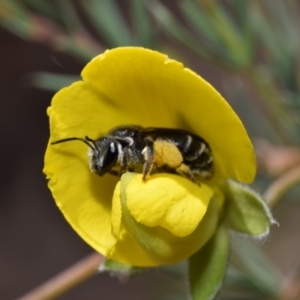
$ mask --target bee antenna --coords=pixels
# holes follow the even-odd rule
[[[74,137],[70,137],[72,138],[67,138],[51,142],[51,145],[53,145],[65,142],[77,140],[84,142],[87,145],[93,150],[95,151],[97,149],[98,151],[98,148],[96,146],[95,141],[87,137],[84,138],[86,139]],[[92,146],[90,143],[88,142],[92,142]]]
[[[96,141],[92,139],[87,136],[85,138],[86,143],[87,142],[88,142],[92,143],[95,149],[99,151],[99,150],[95,142]]]

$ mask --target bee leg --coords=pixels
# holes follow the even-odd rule
[[[180,166],[175,169],[175,170],[178,174],[187,178],[198,185],[201,186],[201,184],[196,180],[192,171],[191,170],[186,164],[182,163]]]
[[[120,174],[120,176],[127,171],[128,163],[128,149],[124,148],[123,147],[123,151],[120,164],[121,169]]]
[[[144,156],[145,162],[143,166],[143,176],[142,178],[143,182],[146,182],[150,174],[153,167],[154,159],[154,141],[150,138],[146,137],[148,138],[145,138],[146,147],[144,148],[142,152]]]

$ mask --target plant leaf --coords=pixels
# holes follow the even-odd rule
[[[189,259],[190,286],[192,294],[194,300],[206,300],[213,299],[219,290],[221,286],[225,273],[227,265],[229,250],[229,234],[227,228],[220,226],[210,241]]]
[[[153,1],[151,2],[147,2],[147,6],[149,10],[153,16],[167,34],[172,37],[186,47],[190,49],[199,55],[207,59],[211,56],[206,50],[201,47],[194,36],[186,29],[182,26],[171,12],[164,5],[157,1]]]
[[[96,28],[101,34],[107,43],[114,47],[119,46],[129,45],[133,43],[133,38],[130,31],[129,27],[124,17],[115,1],[107,0],[98,1],[96,0],[91,0],[88,2],[82,1],[83,8],[85,9],[89,17],[93,24]]]
[[[130,15],[132,22],[134,30],[135,36],[137,40],[138,45],[149,48],[155,48],[155,32],[153,29],[153,25],[150,20],[148,11],[146,6],[143,0],[131,0],[130,3],[130,11],[131,9]]]
[[[33,21],[32,14],[28,10],[24,4],[19,2],[15,0],[5,0],[1,2],[0,25],[5,28],[14,34],[24,39],[32,38],[32,36],[34,33],[36,24]]]
[[[270,225],[275,224],[276,222],[273,217],[269,208],[262,198],[250,188],[233,181],[229,181],[228,186],[228,192],[227,196],[228,200],[228,205],[226,215],[226,219],[228,224],[230,228],[236,231],[254,236],[258,236],[262,237],[266,236],[269,232]]]
[[[201,10],[199,6],[196,1],[191,0],[187,0],[187,1],[180,2],[180,6],[187,22],[191,25],[193,29],[202,34],[216,47],[220,47],[223,46],[216,31],[212,24],[212,22],[211,17],[210,19],[208,15],[202,8]],[[224,49],[219,49],[222,50]]]
[[[38,88],[50,91],[55,92],[62,88],[70,85],[75,81],[81,80],[80,79],[80,77],[75,75],[60,74],[56,73],[42,72],[34,72],[30,77],[31,84]]]

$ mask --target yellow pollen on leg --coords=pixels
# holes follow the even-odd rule
[[[154,161],[157,167],[161,167],[165,165],[175,169],[181,165],[183,161],[183,159],[182,155],[179,150],[175,144],[169,141],[165,140],[156,140],[154,144]]]
[[[176,168],[176,172],[179,174],[188,178],[194,182],[198,183],[195,178],[194,175],[191,170],[186,164],[182,163],[179,167]]]

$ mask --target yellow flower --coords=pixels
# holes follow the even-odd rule
[[[48,146],[45,158],[45,172],[49,181],[49,186],[57,204],[68,221],[80,236],[97,251],[105,256],[120,262],[138,266],[152,266],[178,262],[190,256],[202,247],[214,233],[221,214],[224,197],[221,185],[229,178],[245,183],[251,183],[255,174],[255,158],[252,145],[241,122],[232,109],[217,91],[202,78],[179,63],[158,52],[136,47],[126,47],[110,50],[94,58],[82,71],[83,80],[59,91],[54,97],[48,111],[51,135],[49,142],[70,137],[89,137],[96,139],[105,134],[111,129],[119,125],[136,124],[145,127],[164,127],[185,129],[203,138],[209,143],[213,155],[215,171],[213,178],[198,185],[178,175],[168,174],[153,174],[147,183],[143,183],[140,175],[133,173],[125,173],[121,179],[108,174],[100,177],[90,172],[87,155],[87,145],[80,142],[70,142]]]

